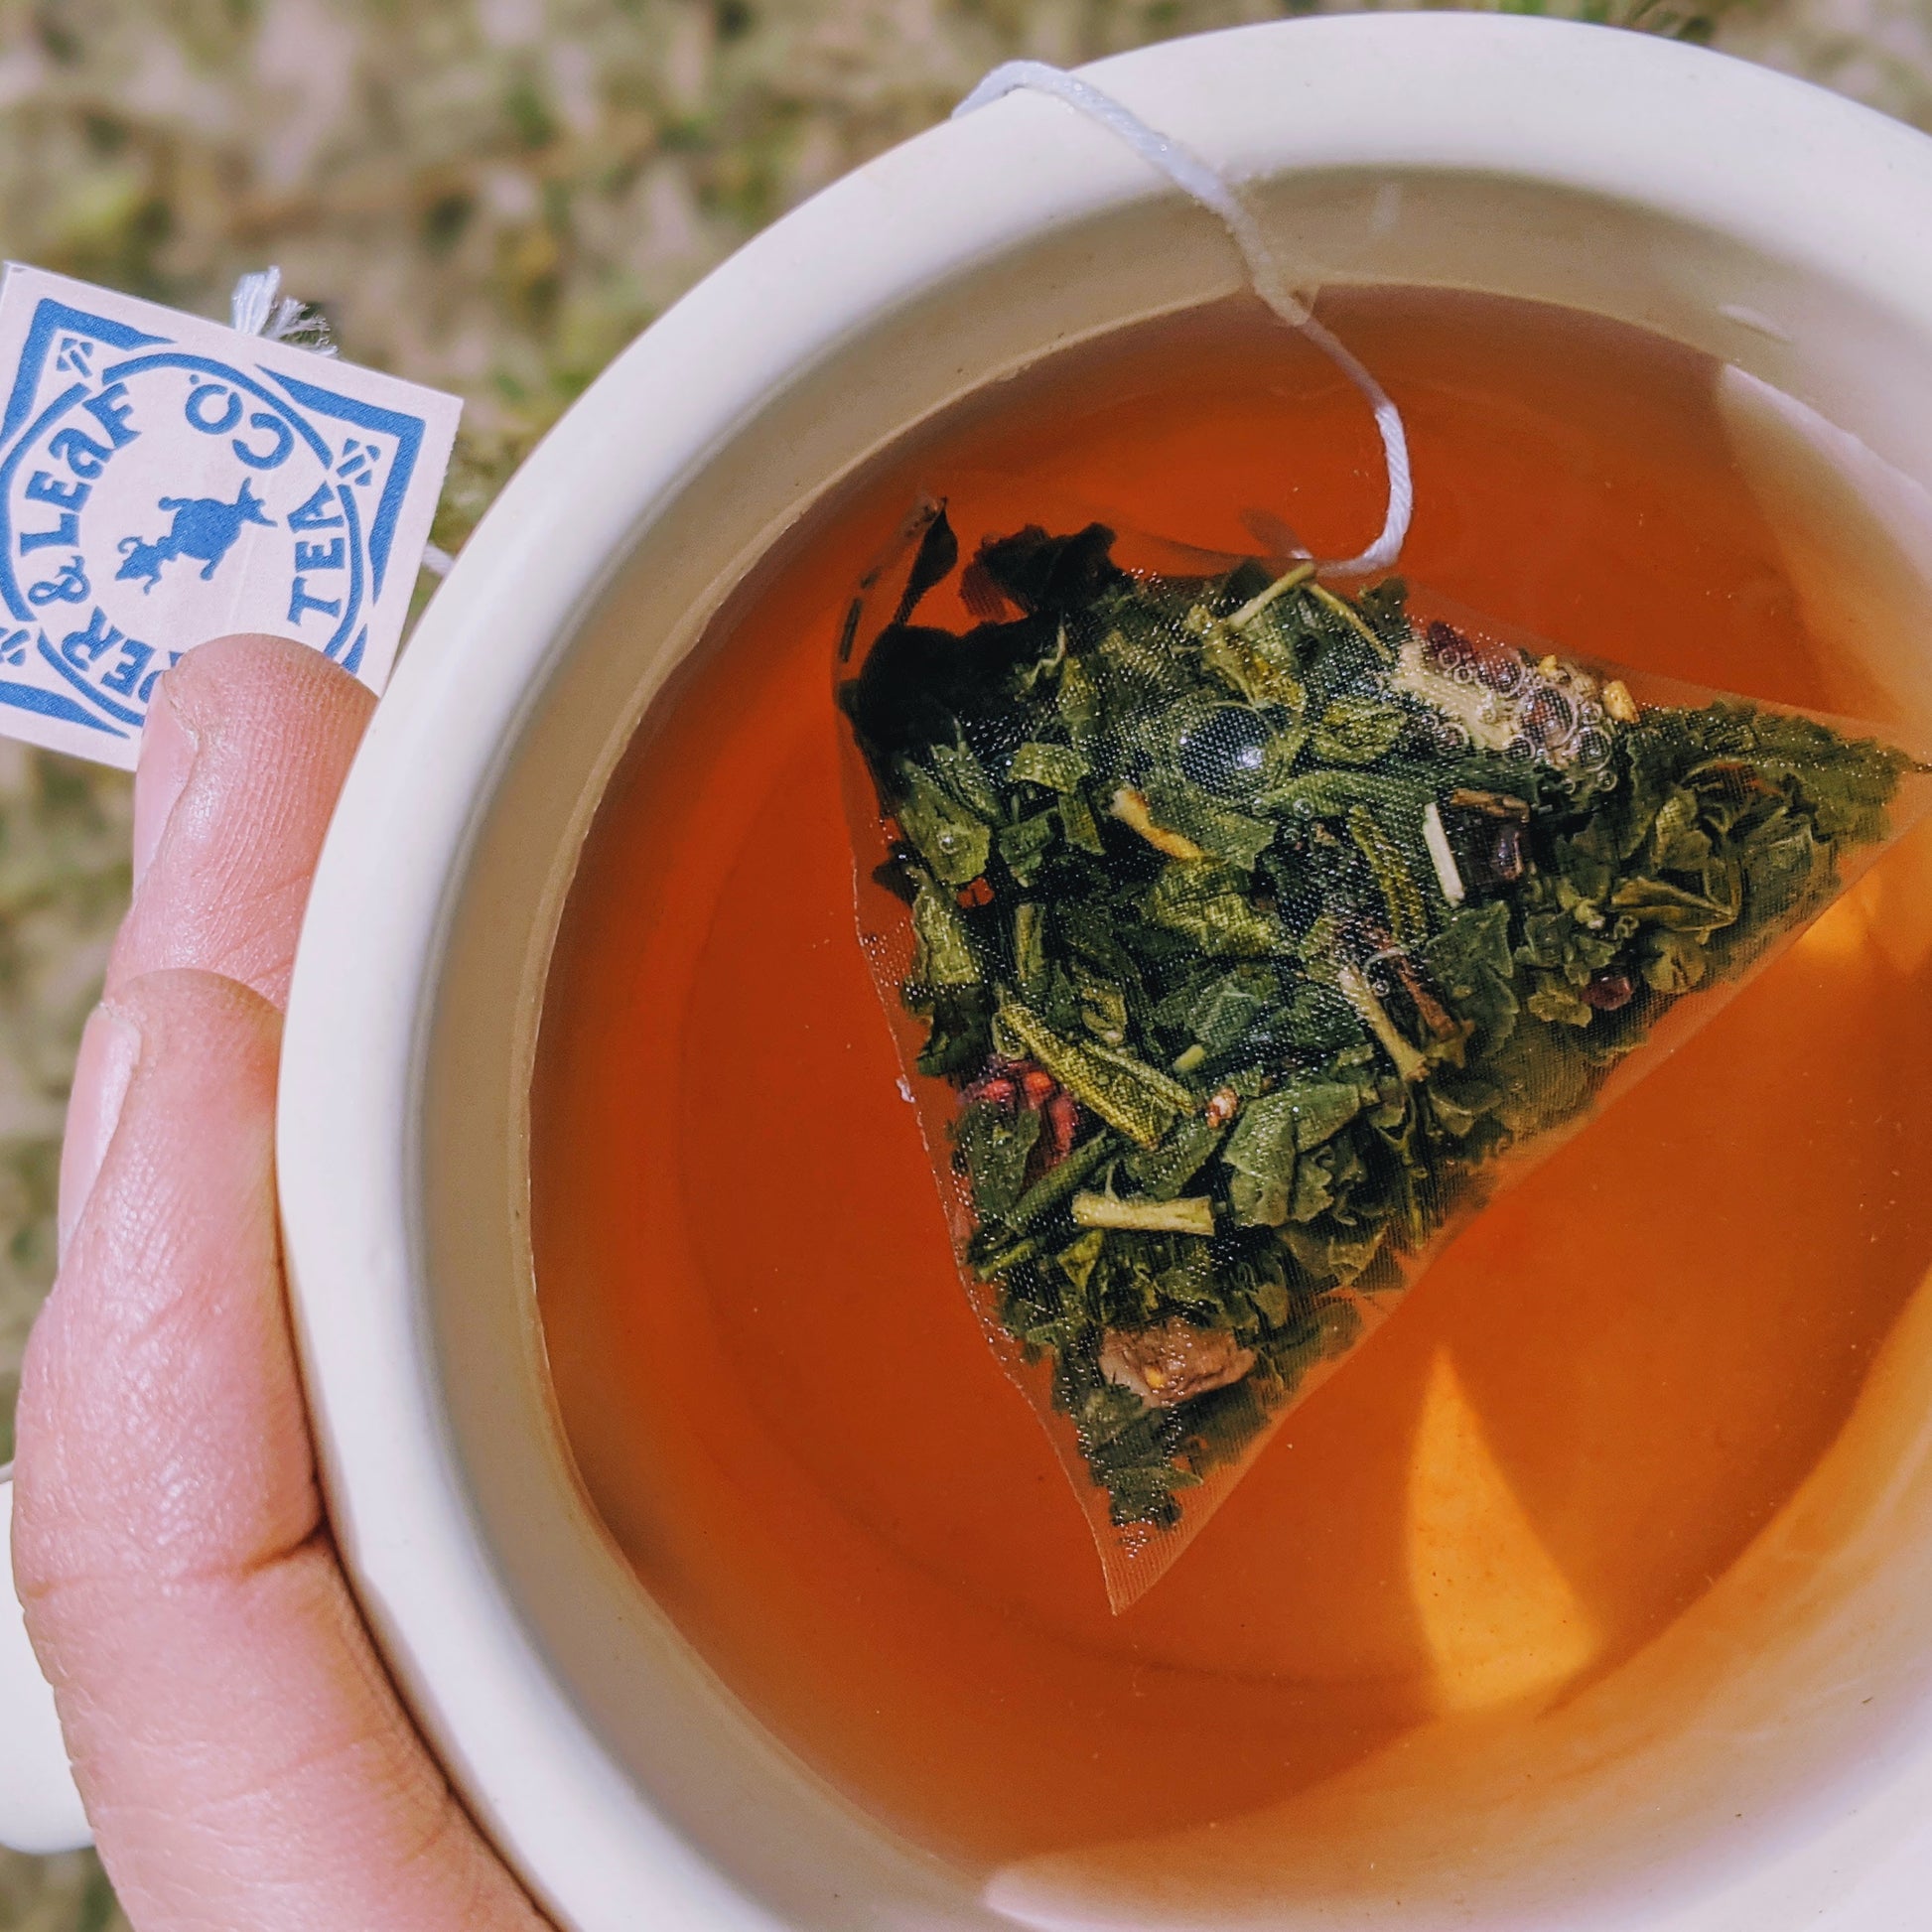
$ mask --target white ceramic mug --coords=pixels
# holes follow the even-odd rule
[[[335,1529],[369,1621],[422,1725],[480,1822],[561,1924],[586,1931],[1080,1925],[1126,1905],[1070,1903],[1051,1867],[967,1880],[888,1839],[767,1739],[695,1659],[604,1540],[570,1474],[543,1374],[526,1236],[526,1093],[548,952],[584,829],[638,717],[729,589],[825,486],[944,403],[1068,342],[1235,291],[1240,268],[1224,233],[1105,134],[1051,100],[1019,95],[887,154],[776,224],[660,320],[565,418],[506,490],[431,608],[367,738],[331,833],[302,945],[285,1045],[279,1149],[293,1296]],[[1284,258],[1330,282],[1453,285],[1566,304],[1650,328],[1708,350],[1812,403],[1907,481],[1932,476],[1932,142],[1776,74],[1650,39],[1520,19],[1391,14],[1250,28],[1119,57],[1088,71],[1144,116],[1247,181]],[[1840,1444],[1729,1574],[1626,1670],[1650,1673],[1649,1724],[1606,1721],[1586,1696],[1526,1741],[1484,1721],[1429,1726],[1277,1820],[1278,1888],[1239,1923],[1725,1932],[1923,1926],[1932,1891],[1932,1318],[1923,1294],[1907,1312]],[[0,1836],[58,1843],[76,1811],[25,1816],[20,1790],[51,1790],[43,1692],[0,1647]],[[1895,679],[1932,681],[1932,637],[1904,633]],[[43,1698],[38,1734],[19,1728],[28,1690]]]

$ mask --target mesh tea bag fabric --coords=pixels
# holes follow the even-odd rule
[[[837,677],[857,762],[849,792],[865,944],[897,1030],[969,1288],[995,1348],[1047,1427],[1088,1512],[1114,1608],[1130,1605],[1180,1555],[1289,1410],[1362,1343],[1460,1221],[1568,1134],[1816,913],[1926,799],[1923,774],[1904,754],[1844,723],[1586,663],[1428,606],[1368,552],[1345,568],[1233,562],[1209,575],[1127,572],[1107,527],[1014,530],[963,558],[941,505],[923,505],[852,608]],[[1408,523],[1399,423],[1390,449],[1390,553]],[[920,622],[920,607],[945,583],[968,618],[958,628]]]
[[[996,1345],[1048,1424],[1088,1506],[1116,1608],[1134,1600],[1177,1556],[1285,1413],[1376,1325],[1457,1221],[1581,1123],[1613,1078],[1629,1078],[1817,911],[1925,801],[1923,777],[1902,753],[1837,723],[1568,660],[1411,610],[1399,580],[1350,596],[1323,587],[1308,564],[1273,579],[1252,563],[1203,580],[1131,576],[1113,564],[1109,530],[1024,531],[984,547],[962,574],[981,622],[961,632],[918,624],[917,602],[959,565],[943,511],[930,511],[898,605],[840,687],[870,780],[852,799],[866,943],[898,1028],[971,1287]]]

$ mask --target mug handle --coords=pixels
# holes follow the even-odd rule
[[[12,1486],[10,1464],[0,1470],[0,1845],[23,1853],[46,1855],[79,1849],[91,1843],[91,1833],[72,1777],[53,1696],[30,1643],[21,1606],[14,1588],[11,1550]]]

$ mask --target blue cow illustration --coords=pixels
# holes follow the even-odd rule
[[[213,498],[161,497],[158,507],[174,513],[170,531],[152,542],[137,535],[121,538],[118,548],[124,559],[116,574],[117,580],[141,580],[145,596],[160,579],[163,563],[182,556],[203,560],[202,580],[208,580],[239,536],[244,522],[273,527],[274,519],[265,514],[263,504],[244,478],[237,499],[231,503]]]

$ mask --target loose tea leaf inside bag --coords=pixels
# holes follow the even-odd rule
[[[1459,1223],[1641,1072],[1807,921],[1927,802],[1922,768],[1867,729],[1587,662],[1432,605],[1386,572],[1409,521],[1406,452],[1392,404],[1332,337],[1307,324],[1374,403],[1389,462],[1390,515],[1378,544],[1340,569],[1282,559],[1156,573],[1123,569],[1107,526],[1003,532],[964,559],[941,504],[919,510],[855,602],[841,649],[839,694],[864,774],[849,788],[865,942],[898,1035],[969,1287],[995,1347],[1045,1423],[1087,1508],[1114,1608],[1126,1608],[1179,1556],[1291,1407],[1362,1342]],[[960,629],[920,623],[920,606],[949,579],[974,621]],[[1213,201],[1256,270],[1259,243]]]
[[[1048,1423],[1088,1505],[1116,1608],[1131,1602],[1179,1554],[1288,1408],[1366,1335],[1455,1224],[1566,1134],[1802,924],[1925,802],[1923,777],[1903,753],[1831,721],[1590,667],[1414,611],[1399,580],[1344,596],[1303,565],[1274,578],[1250,562],[1203,580],[1129,575],[1114,563],[1112,532],[1026,530],[987,545],[964,567],[965,597],[987,620],[962,633],[917,623],[920,597],[958,568],[957,543],[938,509],[928,512],[899,605],[840,689],[872,785],[855,789],[855,836],[873,882],[862,901],[868,949],[900,1025],[967,1276],[996,1345]]]

